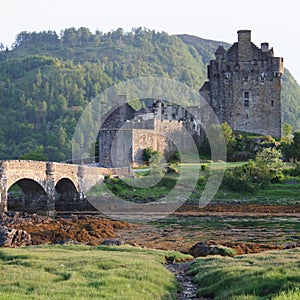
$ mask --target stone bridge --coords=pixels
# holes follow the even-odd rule
[[[82,165],[78,165],[48,162],[18,160],[9,160],[5,161],[0,161],[0,211],[6,211],[9,209],[8,194],[9,189],[14,185],[18,185],[22,191],[22,210],[31,213],[50,214],[55,214],[55,211],[62,210],[72,210],[91,209],[92,207],[85,198],[85,193],[96,184],[102,184],[105,175],[112,175],[117,173],[112,169],[101,168]]]

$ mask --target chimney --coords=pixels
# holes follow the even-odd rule
[[[251,31],[249,30],[239,30],[238,33],[238,58],[240,62],[243,62],[250,61],[252,57],[252,53],[251,36]]]
[[[269,50],[269,44],[267,43],[261,43],[261,50],[264,52],[268,52]]]
[[[251,42],[251,30],[240,30],[236,33],[238,33],[238,42],[249,43]]]

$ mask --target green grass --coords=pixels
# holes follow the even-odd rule
[[[167,252],[135,248],[127,246],[117,247],[92,247],[77,245],[68,246],[52,246],[32,247],[13,249],[0,249],[0,299],[129,299],[175,299],[174,295],[179,287],[174,277],[163,265],[167,256],[173,259],[185,259],[189,256],[174,252]]]
[[[232,258],[224,257],[198,258],[191,264],[189,273],[194,276],[194,280],[200,287],[196,293],[199,297],[209,293],[214,293],[216,300],[251,300],[265,300],[269,299],[278,300],[283,300],[287,299],[292,300],[300,299],[300,275],[299,271],[300,257],[300,250],[295,250],[275,251],[249,255],[237,256]]]
[[[138,188],[138,181],[144,182],[150,173],[149,169],[135,174],[135,185],[131,185],[129,180],[125,181],[121,179],[108,179],[106,182],[108,189],[121,198],[128,201],[139,202],[145,202],[154,201],[163,197],[169,193],[173,189],[181,175],[181,171],[185,171],[186,181],[192,180],[196,170],[199,170],[199,178],[198,183],[194,188],[194,190],[188,201],[190,203],[198,203],[203,191],[211,169],[217,170],[226,167],[231,168],[245,164],[247,162],[231,162],[227,163],[218,162],[205,164],[209,168],[206,170],[201,170],[202,164],[188,164],[172,165],[172,167],[178,171],[178,174],[169,173],[164,175],[161,181],[154,185],[147,188]],[[224,185],[220,187],[213,199],[212,202],[217,203],[255,204],[270,205],[300,205],[300,178],[296,177],[287,177],[293,184],[272,184],[267,188],[254,193],[250,192],[233,192]],[[96,187],[92,192],[103,191],[103,187]],[[289,163],[286,167],[290,167]],[[189,173],[191,170],[191,176]]]
[[[296,183],[294,184],[271,184],[267,189],[261,190],[255,193],[245,192],[233,192],[223,187],[219,190],[213,200],[213,202],[220,203],[230,203],[235,202],[241,204],[251,204],[276,205],[300,205],[300,183]]]

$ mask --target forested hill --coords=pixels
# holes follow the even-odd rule
[[[57,161],[62,161],[71,157],[71,140],[76,123],[85,106],[99,93],[105,89],[121,81],[139,77],[157,76],[175,79],[198,90],[206,78],[206,63],[212,58],[217,47],[221,42],[207,40],[187,35],[171,36],[164,32],[157,32],[146,29],[138,28],[128,33],[124,33],[122,29],[106,33],[98,31],[92,34],[88,28],[70,28],[61,32],[59,36],[53,31],[34,33],[23,32],[18,35],[11,51],[0,46],[0,106],[1,110],[0,119],[0,159],[7,159],[25,157],[30,152],[41,159],[47,159]],[[300,88],[290,73],[286,72],[283,82],[284,86],[283,96],[285,100],[285,121],[295,124],[300,110],[298,100],[300,96]],[[226,48],[231,45],[222,43]]]

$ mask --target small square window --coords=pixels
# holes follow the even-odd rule
[[[249,92],[247,91],[244,92],[244,97],[245,99],[249,99]]]

